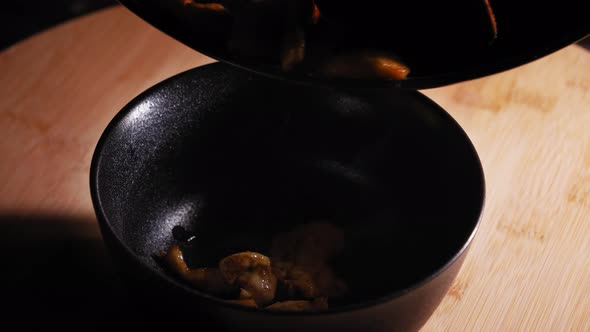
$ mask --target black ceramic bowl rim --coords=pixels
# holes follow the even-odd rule
[[[445,264],[429,275],[407,287],[375,298],[357,303],[317,312],[286,312],[260,309],[247,307],[227,302],[218,298],[185,285],[168,275],[151,267],[144,261],[138,258],[137,254],[114,232],[107,216],[102,207],[98,185],[98,165],[106,142],[110,137],[113,130],[122,120],[131,113],[138,102],[159,89],[166,84],[181,76],[190,75],[197,68],[193,68],[170,77],[156,84],[139,94],[123,107],[108,124],[97,143],[91,162],[90,171],[90,187],[92,203],[99,223],[102,231],[107,230],[133,259],[144,268],[153,272],[173,286],[178,287],[191,294],[225,307],[268,315],[282,316],[286,315],[315,316],[342,313],[364,309],[391,301],[424,286],[446,270],[467,251],[480,226],[485,206],[486,195],[485,176],[479,155],[468,136],[462,128],[450,114],[429,98],[417,91],[409,91],[409,93],[415,94],[422,98],[436,110],[441,113],[451,128],[463,138],[474,156],[478,166],[479,179],[482,187],[482,197],[477,220],[468,238],[461,247]]]

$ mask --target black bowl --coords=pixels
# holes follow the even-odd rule
[[[218,63],[185,72],[154,86],[129,103],[110,123],[98,143],[92,162],[90,180],[93,203],[107,247],[148,320],[160,318],[171,324],[204,325],[220,324],[218,328],[309,331],[353,330],[357,331],[414,330],[422,326],[443,298],[460,267],[477,228],[484,202],[484,175],[476,151],[458,124],[440,107],[418,92],[399,90],[383,93],[366,90],[315,89],[278,82]],[[338,273],[348,280],[353,290],[349,300],[320,313],[274,313],[234,306],[190,288],[163,269],[153,255],[167,249],[178,233],[174,226],[181,226],[198,236],[195,262],[211,256],[226,254],[239,248],[219,248],[220,240],[240,234],[248,234],[247,239],[263,241],[278,231],[291,228],[295,223],[324,219],[341,225],[352,238],[350,246],[334,264]]]

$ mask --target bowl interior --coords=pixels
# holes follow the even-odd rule
[[[428,277],[442,268],[462,250],[477,226],[483,203],[484,187],[481,165],[474,149],[465,134],[449,115],[420,93],[401,90],[382,92],[317,89],[272,81],[222,64],[213,64],[185,72],[150,89],[128,104],[108,127],[98,145],[93,162],[92,189],[99,220],[142,261],[159,273],[166,274],[153,256],[168,247],[178,233],[174,226],[182,226],[196,236],[188,258],[192,265],[212,265],[222,256],[240,250],[265,250],[272,235],[279,231],[291,229],[295,224],[313,221],[327,221],[341,225],[350,237],[350,246],[333,263],[338,273],[348,280],[354,293],[347,301],[356,302],[380,296],[406,288]]]

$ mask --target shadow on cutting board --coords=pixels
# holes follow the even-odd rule
[[[2,325],[18,326],[20,330],[41,330],[80,331],[130,328],[143,329],[138,313],[134,310],[126,291],[113,268],[104,246],[95,220],[83,220],[79,218],[58,216],[15,216],[0,214],[0,258],[2,263],[1,284],[0,289],[3,301]]]
[[[590,37],[587,37],[577,44],[584,48],[588,51],[590,51]]]

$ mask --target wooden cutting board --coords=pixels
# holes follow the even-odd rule
[[[571,46],[528,65],[490,77],[423,92],[448,110],[466,130],[480,154],[487,178],[487,200],[484,218],[467,259],[453,287],[423,330],[430,331],[590,331],[590,52],[578,46]],[[68,23],[35,36],[2,52],[0,58],[0,216],[36,215],[60,216],[68,220],[93,225],[92,232],[98,237],[88,186],[90,159],[99,135],[118,110],[133,97],[157,82],[180,72],[212,61],[157,31],[122,8],[112,8]]]

